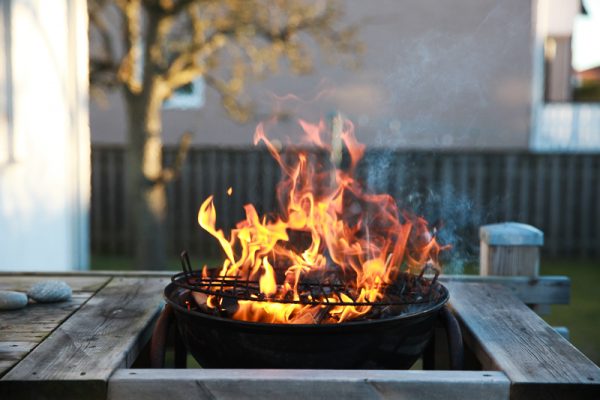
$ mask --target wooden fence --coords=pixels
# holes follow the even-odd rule
[[[483,224],[504,221],[517,221],[532,224],[545,232],[544,252],[550,256],[593,258],[600,259],[600,154],[552,154],[463,152],[459,153],[440,153],[372,150],[368,152],[360,168],[360,174],[371,189],[391,193],[402,206],[417,210],[431,221],[442,220],[444,226],[441,231],[447,241],[455,243],[458,250],[474,255],[478,244],[478,227]],[[214,241],[197,225],[197,213],[202,200],[214,193],[219,226],[227,229],[243,218],[243,205],[252,201],[260,212],[273,210],[276,206],[274,189],[279,178],[279,169],[266,151],[254,149],[194,148],[190,153],[180,178],[168,187],[169,212],[168,225],[169,250],[176,256],[180,249],[188,249],[197,255],[214,256],[217,250]],[[121,147],[94,146],[92,153],[92,205],[91,210],[92,252],[96,254],[128,254],[132,248],[128,234],[128,217],[125,184],[125,149]],[[174,149],[166,149],[165,163],[172,163],[175,153]],[[226,194],[228,186],[233,188],[232,197]]]

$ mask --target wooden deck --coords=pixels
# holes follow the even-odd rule
[[[70,302],[43,305],[31,304],[22,310],[0,312],[0,399],[152,399],[167,398],[171,400],[196,398],[205,399],[272,398],[303,399],[338,398],[375,399],[409,398],[414,399],[519,399],[600,398],[600,369],[538,317],[524,302],[539,304],[564,303],[569,299],[569,280],[563,277],[515,278],[448,277],[442,279],[450,291],[450,305],[462,326],[467,347],[476,355],[482,371],[434,371],[226,370],[204,369],[174,370],[130,369],[143,345],[147,342],[154,322],[162,306],[162,291],[171,273],[106,273],[20,274],[0,273],[0,289],[24,291],[34,282],[51,277],[66,280],[75,291]]]

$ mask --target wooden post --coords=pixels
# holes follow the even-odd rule
[[[508,222],[481,226],[480,231],[480,275],[485,276],[493,275],[510,276],[524,276],[537,277],[539,273],[540,248],[543,244],[544,238],[543,232],[532,226],[514,222]]]
[[[525,276],[533,278],[537,278],[539,274],[540,254],[540,248],[543,244],[544,240],[543,232],[533,226],[514,222],[498,223],[480,227],[480,275],[485,276],[495,275],[506,276]],[[533,310],[540,315],[546,315],[550,313],[550,305],[542,304],[530,304]]]

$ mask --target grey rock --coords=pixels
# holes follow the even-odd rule
[[[26,306],[28,302],[28,299],[26,294],[19,292],[12,291],[0,290],[0,310],[15,310],[20,309]]]
[[[72,294],[72,289],[65,281],[49,280],[36,283],[29,290],[27,294],[30,298],[40,303],[49,303],[66,301],[70,299]]]

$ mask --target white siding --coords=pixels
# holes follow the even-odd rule
[[[600,104],[550,103],[541,107],[538,116],[538,121],[532,143],[532,149],[536,151],[600,152]]]
[[[87,224],[90,192],[89,179],[90,170],[87,83],[87,13],[85,0],[14,0],[2,2],[2,19],[3,43],[0,53],[0,95],[5,101],[0,106],[0,222],[0,270],[61,270],[86,268],[88,263],[88,241]]]

